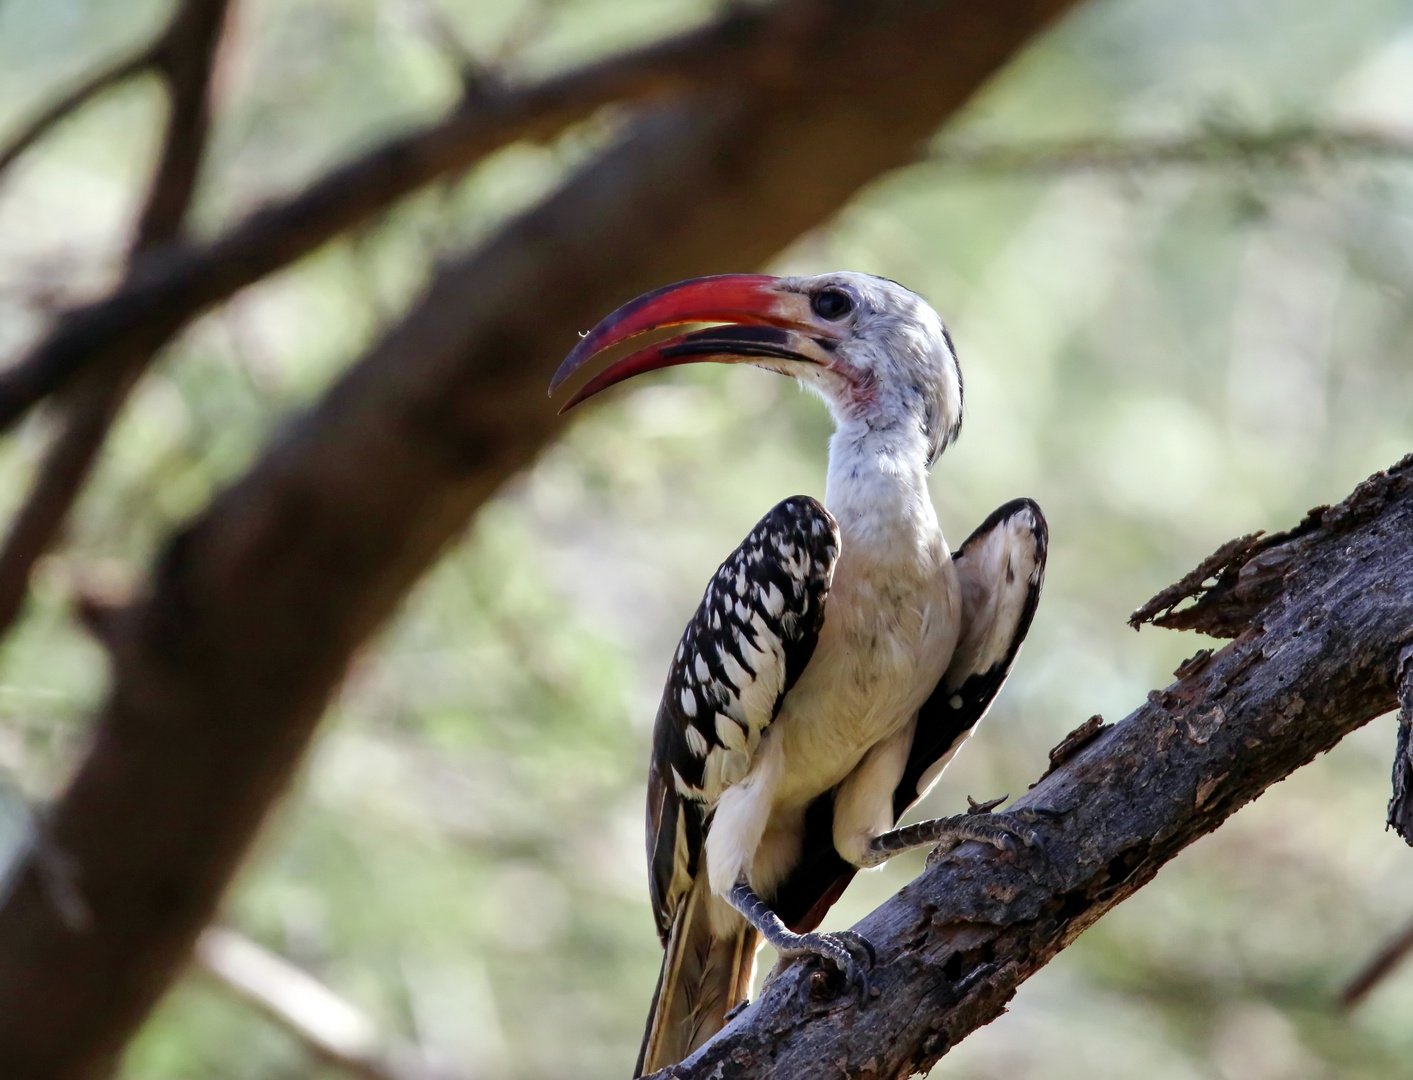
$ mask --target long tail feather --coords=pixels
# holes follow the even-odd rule
[[[758,932],[721,901],[709,895],[704,866],[687,895],[678,903],[634,1076],[641,1077],[683,1060],[725,1026],[726,1013],[748,998],[754,975]],[[719,934],[723,922],[731,928],[726,934]]]

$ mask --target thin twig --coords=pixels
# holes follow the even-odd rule
[[[126,374],[117,382],[106,369],[87,374],[64,391],[59,398],[60,426],[52,438],[28,495],[11,520],[0,553],[0,638],[9,630],[25,601],[34,564],[54,544],[135,377]]]
[[[1347,1009],[1356,1006],[1381,982],[1394,971],[1413,950],[1413,921],[1381,948],[1349,983],[1340,995],[1340,1004]]]
[[[0,152],[0,172],[5,169],[56,125],[90,101],[109,89],[140,74],[159,63],[165,42],[166,35],[105,67],[98,69],[74,85],[29,121]]]
[[[0,638],[7,632],[22,608],[34,564],[54,543],[127,396],[156,349],[133,355],[126,365],[95,369],[66,388],[56,403],[61,420],[27,498],[13,518],[0,551]],[[149,48],[146,63],[154,64],[163,77],[170,104],[161,155],[139,218],[129,253],[129,270],[147,253],[178,238],[192,199],[209,129],[209,86],[229,0],[184,0],[158,43]]]
[[[405,0],[418,30],[431,46],[445,58],[456,70],[465,93],[474,94],[482,91],[484,87],[492,84],[495,77],[491,69],[464,42],[442,8],[433,0]]]
[[[990,146],[955,143],[942,146],[928,156],[928,162],[950,171],[1047,175],[1078,171],[1133,171],[1177,167],[1296,167],[1321,162],[1413,160],[1413,134],[1359,128],[1334,129],[1297,125],[1262,131],[1213,130],[1191,135],[1157,138],[1089,139],[1030,145]]]
[[[384,1034],[367,1014],[308,973],[250,939],[226,927],[209,927],[201,934],[194,953],[199,966],[222,985],[294,1035],[321,1060],[361,1080],[457,1080],[456,1074],[446,1068],[431,1068],[421,1062],[417,1051]]]

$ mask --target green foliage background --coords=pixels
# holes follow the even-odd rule
[[[821,494],[828,424],[820,406],[772,375],[738,368],[681,370],[632,386],[590,410],[494,502],[357,662],[300,780],[229,899],[226,920],[309,970],[443,1068],[468,1078],[627,1076],[659,960],[646,897],[640,824],[647,737],[669,653],[711,570],[770,505],[795,491]],[[884,179],[777,261],[782,272],[860,269],[894,277],[927,296],[951,324],[967,377],[964,437],[935,470],[934,497],[954,545],[997,503],[1025,493],[1045,507],[1053,539],[1045,598],[1017,673],[922,812],[956,812],[964,798],[1024,791],[1061,735],[1096,711],[1118,720],[1203,641],[1123,625],[1128,612],[1233,534],[1284,527],[1413,447],[1413,169],[1408,164],[1181,168],[1027,176],[963,173],[926,162]],[[1393,726],[1386,718],[1358,733],[1203,840],[1020,991],[1009,1014],[956,1049],[933,1074],[954,1079],[1413,1077],[1413,969],[1393,978],[1351,1016],[1331,1003],[1357,965],[1413,914],[1413,854],[1382,827]],[[69,619],[76,590],[131,588],[163,537],[243,469],[282,421],[320,392],[413,298],[440,254],[467,246],[552,187],[606,137],[595,123],[548,147],[516,146],[242,295],[191,329],[137,393],[62,551],[44,561],[21,630],[0,652],[0,844],[20,842],[26,801],[39,805],[64,783],[106,679],[102,655]],[[991,144],[1313,124],[1368,124],[1413,133],[1413,5],[1406,0],[1099,1],[1027,52],[939,140]],[[221,71],[219,117],[197,220],[208,231],[454,99],[460,76],[438,21],[479,61],[528,77],[665,34],[710,16],[712,5],[671,0],[437,0],[247,0]],[[92,295],[113,280],[155,141],[161,98],[141,82],[90,107],[0,179],[0,350],[16,354],[58,303]],[[291,1080],[335,1075],[290,1035],[196,972],[161,1007],[127,1057],[123,1080]],[[0,129],[9,129],[68,79],[146,39],[166,14],[153,0],[9,0],[0,6]],[[845,927],[920,870],[920,856],[859,877],[827,925]],[[15,506],[42,445],[42,416],[0,446],[0,511]]]

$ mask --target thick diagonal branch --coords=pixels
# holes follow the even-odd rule
[[[997,1017],[1020,985],[1101,916],[1153,878],[1162,865],[1273,784],[1396,703],[1395,672],[1402,645],[1413,628],[1413,455],[1385,474],[1370,479],[1339,506],[1318,508],[1300,527],[1220,560],[1231,571],[1191,609],[1236,638],[1218,653],[1183,665],[1181,678],[1111,728],[1104,729],[1014,804],[1044,841],[1045,858],[1023,852],[1016,859],[971,845],[948,854],[856,927],[880,953],[872,982],[879,996],[861,1007],[847,995],[831,1002],[810,1000],[819,972],[799,969],[779,979],[719,1037],[670,1073],[679,1080],[733,1080],[901,1076],[926,1069],[969,1033]]]

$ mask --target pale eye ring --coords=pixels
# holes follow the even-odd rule
[[[811,307],[814,313],[822,318],[832,321],[836,321],[845,317],[852,312],[854,305],[853,299],[847,292],[837,288],[825,288],[814,294],[811,299]]]

